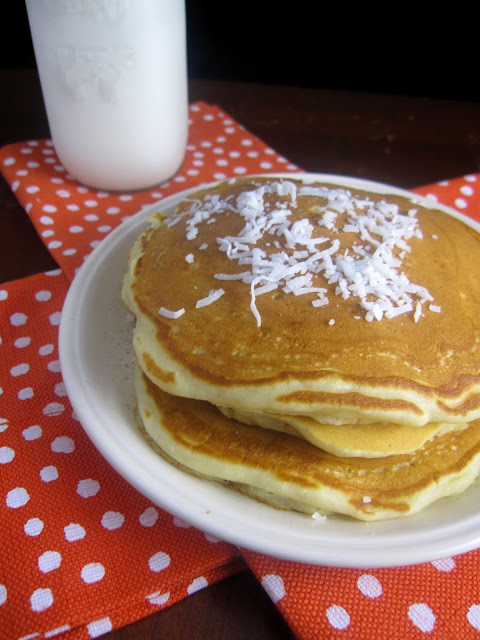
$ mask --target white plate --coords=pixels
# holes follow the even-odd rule
[[[151,450],[136,429],[133,414],[133,350],[131,345],[132,319],[122,305],[119,292],[129,250],[138,234],[147,226],[147,217],[155,211],[171,211],[187,192],[183,192],[146,208],[113,231],[93,252],[79,271],[68,293],[62,314],[59,342],[61,368],[69,398],[80,421],[90,438],[109,463],[130,483],[156,504],[200,529],[236,545],[277,557],[301,562],[332,566],[366,568],[395,566],[419,563],[458,554],[480,546],[480,484],[475,484],[461,496],[441,500],[418,514],[404,519],[369,524],[335,516],[319,522],[306,515],[275,510],[219,485],[197,479],[168,464]],[[300,176],[325,180],[341,185],[412,195],[407,192],[375,183],[327,175],[300,174]],[[479,230],[480,226],[450,209],[438,207]]]

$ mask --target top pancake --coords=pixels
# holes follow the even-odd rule
[[[475,229],[415,196],[385,194],[311,182],[303,195],[301,180],[257,177],[228,181],[195,193],[179,205],[173,224],[159,214],[132,249],[123,287],[123,299],[136,317],[134,344],[139,365],[157,385],[172,394],[206,400],[219,406],[274,413],[311,416],[321,422],[379,422],[422,425],[432,422],[464,422],[480,417],[480,354],[478,348],[480,332],[480,236]],[[312,265],[319,267],[307,285],[324,291],[296,295],[288,290],[302,283],[291,279],[302,274],[302,262],[308,275]],[[272,269],[273,254],[287,256],[295,274],[288,276],[279,257],[280,279]],[[397,296],[409,297],[411,310],[394,315],[403,302],[390,302]],[[252,289],[269,283],[278,288],[252,298]],[[380,277],[378,288],[362,297],[362,289]],[[251,249],[263,251],[260,262]],[[243,273],[243,280],[225,279]],[[249,222],[257,237],[245,229]],[[263,267],[268,272],[263,281],[260,274]],[[244,265],[235,258],[242,252]]]

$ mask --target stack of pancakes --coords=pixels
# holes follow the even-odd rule
[[[313,177],[251,177],[222,182],[189,195],[179,204],[173,217],[157,214],[132,248],[122,290],[123,300],[135,317],[134,344],[137,362],[136,389],[140,427],[153,447],[169,461],[191,473],[226,484],[271,505],[312,514],[342,514],[369,521],[409,515],[440,498],[462,492],[474,481],[480,469],[480,237],[471,226],[412,195],[318,181]]]

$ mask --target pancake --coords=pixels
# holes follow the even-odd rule
[[[462,492],[473,482],[480,469],[480,421],[474,421],[465,429],[438,436],[413,453],[382,458],[345,458],[328,453],[300,438],[268,429],[248,425],[226,417],[211,403],[179,397],[163,392],[137,367],[136,386],[141,429],[156,451],[169,461],[192,474],[222,483],[275,507],[291,509],[310,514],[340,514],[367,521],[404,517],[419,511],[436,500]]]
[[[462,424],[480,418],[480,288],[479,233],[462,221],[417,198],[289,178],[254,177],[229,181],[196,192],[180,204],[172,221],[158,213],[132,249],[122,291],[124,301],[135,317],[134,346],[139,365],[154,383],[168,393],[240,411],[309,417],[319,422],[342,424],[397,424],[418,427],[434,423]]]
[[[302,438],[314,445],[337,456],[352,457],[383,457],[408,453],[412,453],[422,446],[431,439],[449,432],[466,428],[468,424],[430,423],[422,427],[415,427],[404,425],[379,423],[342,425],[323,424],[309,417],[266,414],[253,414],[248,412],[219,408],[226,416],[247,424],[275,430]]]

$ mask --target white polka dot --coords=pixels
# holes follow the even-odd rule
[[[53,241],[49,243],[48,243],[47,247],[49,248],[47,249],[56,249],[62,246],[63,243],[60,241]]]
[[[60,415],[64,412],[65,408],[62,404],[53,402],[55,403],[50,403],[44,407],[42,411],[44,415],[48,416],[49,417],[54,417]]]
[[[151,571],[157,573],[167,568],[170,564],[170,556],[163,552],[158,552],[149,558],[149,562],[148,560],[148,565]]]
[[[57,195],[62,198],[69,198],[71,195],[69,191],[68,190],[60,189],[62,190],[57,190]]]
[[[53,465],[49,465],[41,469],[40,474],[41,480],[46,483],[51,482],[57,480],[59,476],[57,468]]]
[[[338,630],[342,630],[348,627],[350,623],[350,616],[343,607],[337,605],[333,605],[326,610],[327,618],[331,626]]]
[[[63,255],[68,256],[75,255],[77,252],[77,250],[72,248],[73,249],[67,249],[63,251]]]
[[[239,166],[234,168],[234,173],[239,174],[243,174],[247,173],[247,169],[246,168],[242,166]]]
[[[29,337],[22,337],[15,340],[14,345],[17,348],[24,348],[28,346],[31,342],[31,338]]]
[[[433,630],[436,618],[429,606],[423,603],[417,603],[410,606],[408,612],[408,617],[419,630],[423,632],[429,632]]]
[[[157,510],[152,506],[146,509],[139,517],[139,521],[142,526],[146,527],[150,527],[154,525],[157,521],[159,515]]]
[[[56,384],[54,388],[54,393],[59,397],[66,397],[67,395],[65,385],[63,382]]]
[[[60,325],[61,317],[61,312],[55,312],[49,316],[49,321],[52,326],[58,326]]]
[[[48,301],[52,298],[52,294],[50,291],[46,290],[40,290],[42,291],[38,291],[35,295],[35,299],[40,302]]]
[[[100,563],[89,563],[82,568],[81,573],[81,577],[84,582],[88,584],[96,583],[100,581],[104,578],[105,574],[105,570],[104,566]]]
[[[183,528],[187,529],[191,527],[191,525],[189,523],[182,519],[174,516],[173,523],[176,527]]]
[[[170,592],[162,593],[161,591],[157,591],[145,597],[150,604],[156,606],[163,605],[167,603],[170,597]]]
[[[98,227],[98,232],[103,233],[107,233],[111,231],[112,227],[108,225],[102,225]]]
[[[357,581],[357,585],[362,594],[370,598],[376,598],[382,595],[383,590],[381,585],[377,578],[368,574],[364,574],[359,577]]]
[[[8,427],[8,420],[4,418],[0,418],[0,433],[5,431]]]
[[[4,446],[0,447],[0,464],[5,464],[9,463],[14,459],[15,455],[15,451],[9,447],[7,446]]]
[[[57,207],[53,205],[49,204],[47,204],[42,207],[42,210],[46,212],[47,213],[56,213],[57,211]]]
[[[36,440],[37,439],[41,437],[42,433],[42,428],[38,425],[32,425],[22,431],[22,434],[25,440],[30,441]]]
[[[100,488],[100,484],[98,481],[91,479],[85,479],[78,482],[77,487],[77,494],[84,498],[94,497],[99,492]]]
[[[45,632],[45,638],[52,638],[68,631],[71,629],[70,625],[66,624],[65,624]]]
[[[108,209],[107,207],[106,213],[110,215],[117,215],[120,211],[121,210],[117,207],[109,207]]]
[[[24,527],[24,531],[26,535],[33,537],[39,536],[44,527],[43,521],[38,518],[31,518],[25,523]]]
[[[54,220],[51,217],[47,216],[41,216],[39,219],[40,222],[44,225],[52,225],[54,224]]]
[[[51,589],[47,588],[47,589],[40,588],[33,592],[30,598],[30,602],[32,610],[36,612],[40,612],[46,610],[52,605],[54,600],[53,595]]]
[[[432,565],[438,570],[444,572],[451,572],[456,566],[455,560],[450,557],[443,559],[432,561]]]
[[[17,377],[23,375],[24,375],[28,372],[30,367],[27,363],[22,363],[20,364],[15,366],[10,369],[10,373],[13,377]]]
[[[59,360],[55,360],[48,363],[47,367],[49,371],[56,373],[60,372],[61,369]]]
[[[21,326],[27,323],[27,316],[23,313],[15,313],[10,316],[10,323],[14,326]]]
[[[17,396],[19,400],[26,400],[30,399],[35,396],[34,395],[33,389],[31,387],[27,387],[22,389],[18,392]]]
[[[34,161],[29,161],[27,164],[28,168],[35,169],[35,168],[39,168],[40,164],[38,162]]]
[[[10,156],[6,158],[5,158],[3,162],[4,166],[10,166],[14,164],[15,164],[16,161],[14,157]]]
[[[283,580],[280,575],[274,574],[268,574],[262,577],[261,582],[262,586],[272,601],[276,603],[283,598],[286,594]]]
[[[243,139],[241,142],[242,146],[252,146],[253,143],[252,140],[248,139]]]
[[[56,551],[45,551],[38,559],[38,566],[39,570],[43,573],[48,573],[59,568],[61,564],[62,558],[60,553]]]
[[[52,441],[51,446],[51,450],[56,453],[62,453],[67,454],[72,453],[75,449],[75,445],[74,440],[67,436],[59,436]]]
[[[462,198],[457,198],[454,203],[457,208],[461,209],[465,209],[467,206],[467,202]]]
[[[66,208],[71,211],[77,211],[79,210],[79,206],[75,204],[68,204]]]
[[[40,190],[38,186],[34,185],[32,185],[26,188],[26,192],[30,194],[34,194],[38,192]]]
[[[55,235],[55,232],[52,230],[46,230],[41,233],[42,238],[47,238],[51,237]]]
[[[86,200],[84,203],[86,207],[93,208],[98,206],[98,202],[95,200]]]
[[[69,230],[72,234],[75,234],[82,233],[84,229],[80,226],[78,225],[74,225],[70,227]]]
[[[29,495],[25,488],[19,487],[11,490],[7,494],[6,501],[6,505],[10,508],[14,509],[22,507],[26,505],[30,499]]]
[[[85,537],[86,533],[85,529],[80,525],[76,523],[71,523],[64,527],[64,531],[65,539],[69,542],[74,542],[82,539]]]
[[[208,586],[208,582],[204,576],[202,576],[193,580],[191,584],[187,587],[187,591],[189,595],[190,595]]]
[[[480,631],[480,605],[474,604],[469,609],[466,616],[469,623],[473,628]]]
[[[124,524],[125,518],[121,513],[116,512],[112,511],[109,511],[104,514],[102,518],[101,523],[104,528],[108,530],[115,530],[119,528]]]
[[[7,589],[5,585],[4,584],[0,584],[0,606],[4,604],[7,600]]]
[[[89,222],[94,222],[99,220],[99,219],[98,215],[94,214],[88,214],[84,216],[84,219]]]
[[[464,195],[466,196],[470,196],[474,195],[474,189],[469,185],[465,185],[460,188],[460,192]]]
[[[43,356],[48,355],[52,353],[54,349],[54,345],[52,344],[48,344],[40,347],[38,350],[39,355]]]
[[[206,540],[211,543],[215,543],[214,544],[221,542],[220,538],[217,537],[207,533],[204,534]]]
[[[8,291],[4,289],[1,289],[0,292],[0,301],[6,300],[8,297]]]
[[[112,631],[113,627],[109,616],[101,619],[91,622],[87,624],[87,628],[90,638],[96,638],[109,632]]]

